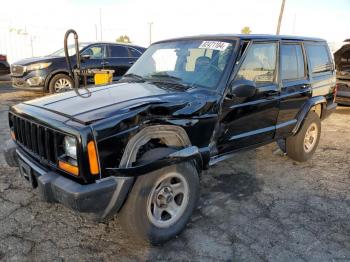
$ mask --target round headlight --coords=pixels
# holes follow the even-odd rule
[[[72,137],[68,136],[65,136],[64,139],[64,149],[65,153],[67,156],[72,158],[76,160],[77,158],[77,152],[76,139]]]

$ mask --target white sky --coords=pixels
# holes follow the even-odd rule
[[[118,36],[126,34],[130,37],[133,43],[147,47],[149,42],[149,22],[153,22],[153,41],[180,36],[203,34],[232,33],[239,33],[243,26],[249,26],[253,33],[275,34],[280,5],[282,0],[238,0],[197,1],[183,0],[94,0],[0,0],[0,53],[7,53],[11,61],[30,56],[30,37],[8,32],[10,28],[24,29],[35,38],[33,43],[35,56],[47,54],[63,47],[63,37],[66,30],[70,28],[76,29],[81,41],[96,41],[95,24],[98,30],[98,40],[100,40],[99,13],[99,7],[102,11],[102,29],[104,41],[114,41]],[[285,11],[280,34],[289,34],[321,37],[339,45],[345,38],[350,38],[350,32],[346,30],[350,23],[350,0],[286,0]]]

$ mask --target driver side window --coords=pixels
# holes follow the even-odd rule
[[[87,48],[80,54],[83,55],[89,55],[91,59],[102,59],[104,55],[104,46],[102,45],[95,45]]]
[[[274,82],[274,79],[276,67],[276,57],[277,43],[253,43],[251,47],[246,51],[248,52],[237,74],[236,80],[241,80],[241,79],[253,81],[258,84],[263,84],[270,83]]]

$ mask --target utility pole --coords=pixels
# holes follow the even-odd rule
[[[293,26],[292,30],[293,36],[295,34],[295,30],[296,20],[296,13],[294,13]]]
[[[97,25],[96,23],[95,25],[95,39],[97,42],[98,38]]]
[[[101,8],[99,9],[99,13],[100,27],[100,41],[102,41],[102,19]]]
[[[35,37],[34,38],[31,34],[30,38],[31,52],[31,56],[34,57],[34,56],[33,41]]]
[[[152,42],[152,28],[153,22],[148,23],[149,25],[149,43],[151,46]]]
[[[280,33],[281,24],[284,10],[285,2],[285,0],[282,0],[282,3],[279,16],[277,28],[276,35],[279,35]]]

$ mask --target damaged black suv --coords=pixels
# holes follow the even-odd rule
[[[109,218],[118,213],[123,226],[131,233],[152,243],[160,243],[180,233],[188,222],[199,197],[200,172],[241,150],[261,146],[276,140],[289,157],[297,161],[306,161],[314,154],[320,138],[321,120],[334,111],[335,75],[334,65],[326,42],[322,39],[263,35],[211,35],[167,40],[152,44],[119,83],[91,88],[84,91],[72,91],[25,102],[11,107],[8,115],[12,139],[5,154],[9,165],[18,165],[21,173],[47,202],[59,202],[77,211],[87,213],[99,219]]]

